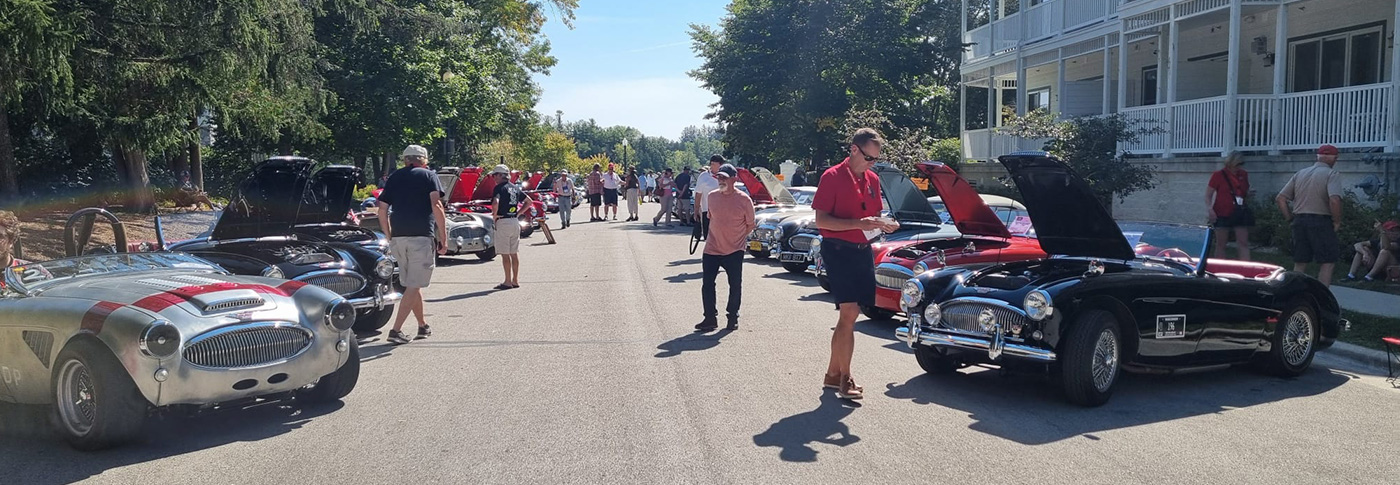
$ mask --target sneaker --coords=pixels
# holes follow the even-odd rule
[[[432,334],[431,330],[429,325],[424,325],[419,327],[418,328],[417,335],[415,339],[424,339],[431,336]]]
[[[411,341],[401,331],[397,330],[391,330],[387,339],[390,342],[396,344],[406,344]]]
[[[703,332],[714,330],[718,327],[717,323],[717,319],[714,317],[706,317],[703,321],[695,326],[695,330]]]
[[[736,330],[739,328],[738,321],[737,317],[730,317],[728,321],[726,329],[731,330]]]
[[[823,387],[826,388],[839,390],[841,386],[841,376],[837,375],[825,374],[823,381]],[[858,391],[863,391],[863,387],[854,384],[854,389]]]
[[[843,380],[837,391],[837,397],[843,399],[858,400],[863,398],[863,388],[856,384],[852,378],[848,375],[843,377]]]

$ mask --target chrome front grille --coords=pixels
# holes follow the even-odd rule
[[[463,226],[451,230],[450,237],[454,239],[461,238],[470,240],[485,236],[487,232],[484,227],[476,226]]]
[[[328,273],[311,273],[297,278],[295,280],[325,288],[343,296],[350,296],[359,292],[365,287],[366,281],[362,276],[354,273],[337,271]]]
[[[984,310],[990,310],[996,321],[1003,329],[1018,331],[1029,323],[1029,319],[1021,311],[1005,306],[989,303],[961,300],[951,300],[940,305],[941,315],[939,326],[960,332],[982,335],[986,335],[988,331],[983,328],[979,320]]]
[[[184,359],[191,364],[206,368],[229,369],[256,367],[292,358],[309,348],[313,338],[309,331],[291,323],[258,323],[220,328],[193,338],[183,352]]]
[[[896,265],[887,264],[883,264],[875,269],[875,277],[877,285],[883,288],[901,290],[903,286],[909,279],[914,277],[912,271]]]
[[[806,252],[811,250],[812,242],[816,239],[815,236],[805,235],[796,235],[789,239],[789,244],[793,251]]]

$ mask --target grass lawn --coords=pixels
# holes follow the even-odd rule
[[[1343,310],[1343,317],[1351,322],[1351,330],[1341,334],[1339,340],[1349,343],[1379,350],[1384,350],[1384,345],[1380,338],[1388,336],[1400,336],[1400,318],[1384,317]]]
[[[1339,262],[1335,271],[1333,284],[1358,289],[1400,295],[1400,283],[1392,283],[1381,281],[1369,281],[1361,280],[1347,281],[1343,280],[1349,267],[1345,264]],[[1278,265],[1291,270],[1294,262],[1289,255],[1279,252],[1273,248],[1266,248],[1256,247],[1251,250],[1251,259],[1260,262]],[[1235,253],[1233,247],[1227,251],[1227,257],[1234,257]]]

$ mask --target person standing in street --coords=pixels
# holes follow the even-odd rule
[[[675,183],[672,177],[672,169],[666,168],[656,180],[656,194],[659,198],[661,207],[657,214],[653,217],[653,225],[657,226],[664,214],[667,228],[672,226],[672,207],[675,197],[673,193],[675,188]]]
[[[603,178],[600,164],[595,163],[591,172],[586,179],[586,190],[591,213],[590,223],[605,220],[600,215],[600,207],[602,206],[603,188]]]
[[[1294,271],[1305,272],[1309,263],[1315,262],[1319,264],[1318,280],[1329,287],[1336,262],[1340,257],[1340,245],[1337,234],[1341,226],[1343,186],[1337,173],[1334,169],[1338,156],[1338,149],[1331,145],[1322,145],[1317,151],[1317,163],[1301,170],[1291,177],[1276,198],[1276,203],[1285,220],[1291,222],[1294,262]]]
[[[734,330],[738,328],[739,312],[741,306],[743,262],[748,235],[755,227],[753,203],[749,196],[735,189],[738,174],[736,168],[727,163],[722,165],[714,172],[720,187],[705,195],[710,207],[710,235],[706,240],[702,258],[702,294],[704,319],[695,327],[697,331],[706,332],[717,328],[716,282],[719,271],[723,269],[727,276],[729,289],[727,304],[727,329]]]
[[[602,220],[606,220],[611,210],[611,219],[616,221],[619,192],[622,185],[622,179],[616,171],[615,165],[609,163],[606,173],[602,174],[603,200],[604,207]]]
[[[1222,169],[1212,174],[1206,193],[1208,220],[1215,228],[1213,257],[1221,259],[1226,258],[1226,248],[1231,232],[1235,235],[1238,251],[1238,260],[1250,261],[1249,228],[1254,226],[1255,220],[1247,201],[1250,186],[1247,172],[1243,168],[1244,163],[1241,152],[1232,151],[1226,159]]]
[[[687,226],[691,224],[693,206],[692,199],[692,189],[693,177],[691,168],[687,165],[675,179],[677,211],[680,217],[680,225]]]
[[[492,173],[496,183],[492,198],[491,209],[497,230],[494,245],[497,253],[502,259],[505,276],[504,282],[494,288],[500,290],[520,287],[518,280],[519,262],[518,254],[520,237],[520,222],[518,218],[522,205],[526,200],[524,193],[520,188],[509,180],[510,170],[505,164],[496,166]]]
[[[723,156],[716,154],[709,159],[709,170],[701,173],[697,179],[695,187],[696,202],[698,211],[694,221],[700,226],[699,233],[702,239],[708,238],[710,218],[709,217],[708,194],[720,187],[716,174],[718,169],[727,162]]]
[[[862,128],[854,132],[849,145],[849,157],[824,172],[820,180],[812,205],[815,212],[815,221],[823,240],[820,249],[831,286],[830,291],[839,312],[838,320],[831,342],[831,356],[823,383],[824,387],[837,389],[837,396],[844,399],[859,399],[863,397],[863,388],[856,383],[850,373],[854,342],[854,324],[863,306],[874,306],[875,291],[874,262],[870,241],[884,232],[891,232],[899,227],[895,221],[878,217],[883,206],[878,176],[869,169],[879,157],[884,142],[878,132],[869,128]]]
[[[624,183],[624,189],[629,211],[629,215],[626,221],[634,221],[638,220],[639,202],[641,187],[640,179],[636,172],[636,168],[629,168]]]
[[[574,183],[568,170],[565,169],[560,171],[558,176],[554,179],[552,189],[556,195],[556,199],[558,204],[561,224],[561,229],[568,228],[571,224],[572,201],[575,193]]]
[[[405,288],[394,323],[387,340],[395,344],[404,344],[411,341],[401,330],[411,312],[418,324],[417,339],[431,337],[431,330],[424,317],[424,305],[422,289],[429,286],[435,265],[436,256],[447,253],[445,212],[442,198],[445,194],[435,173],[427,168],[428,150],[420,145],[410,145],[402,153],[404,167],[393,172],[386,180],[376,203],[379,224],[400,270],[399,281]]]

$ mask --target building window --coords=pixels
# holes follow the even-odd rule
[[[1378,83],[1381,79],[1383,26],[1377,25],[1341,32],[1330,33],[1292,41],[1289,46],[1290,57],[1289,92],[1297,92],[1338,88]]]
[[[1029,92],[1027,100],[1027,108],[1028,112],[1040,110],[1050,111],[1050,88],[1047,87]]]
[[[1150,66],[1144,67],[1142,72],[1141,105],[1145,106],[1158,104],[1158,66]]]

